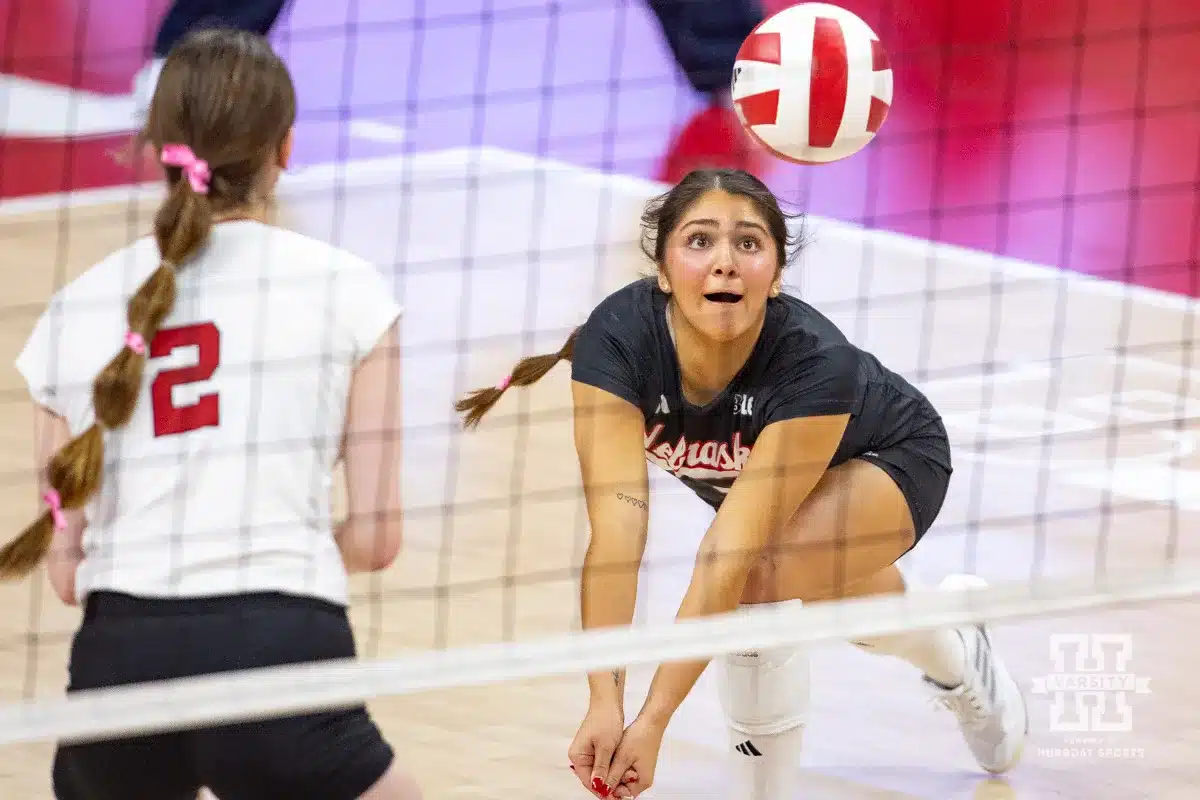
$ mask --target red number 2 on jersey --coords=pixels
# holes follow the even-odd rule
[[[176,435],[203,428],[220,426],[219,399],[216,393],[202,395],[192,406],[176,406],[173,399],[173,387],[210,379],[218,367],[220,360],[220,331],[214,324],[210,322],[159,331],[152,341],[150,347],[150,358],[163,358],[180,347],[197,347],[198,357],[195,366],[164,370],[158,374],[151,387],[151,395],[155,437]]]

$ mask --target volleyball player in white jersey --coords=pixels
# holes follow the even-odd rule
[[[44,514],[0,553],[0,576],[26,575],[48,555],[49,580],[64,603],[84,605],[83,619],[70,651],[69,691],[316,660],[354,657],[355,645],[346,612],[348,572],[381,571],[393,561],[400,547],[400,414],[398,309],[390,288],[373,266],[339,249],[266,224],[269,196],[292,151],[295,96],[288,70],[261,37],[246,32],[204,31],[182,41],[167,57],[144,134],[166,165],[167,196],[155,216],[153,234],[99,262],[54,296],[17,361],[34,400],[37,457]],[[63,800],[192,800],[205,785],[223,800],[277,798],[419,800],[414,781],[393,764],[393,753],[362,706],[353,709],[59,747],[53,773],[55,795]],[[331,518],[330,486],[339,459],[345,471],[350,516],[338,525]]]
[[[475,425],[509,385],[529,385],[564,358],[572,361],[575,436],[592,532],[582,573],[582,618],[585,629],[631,623],[649,512],[647,459],[677,476],[717,511],[704,537],[679,615],[682,619],[730,611],[742,604],[822,600],[906,591],[906,581],[894,563],[928,531],[943,503],[952,470],[949,441],[938,412],[919,390],[852,343],[819,311],[781,290],[790,242],[785,216],[768,188],[745,172],[730,170],[694,170],[645,212],[647,252],[658,273],[616,291],[601,303],[558,353],[523,360],[498,387],[475,392],[457,405]],[[1028,725],[1024,699],[981,627],[916,632],[854,643],[866,650],[901,657],[917,667],[943,704],[954,711],[969,748],[983,769],[1005,771],[1019,758]],[[802,649],[780,648],[774,651],[733,654],[720,660],[719,689],[739,770],[738,800],[791,800],[808,702],[808,666]],[[665,728],[709,661],[661,664],[638,717],[625,729],[623,671],[589,674],[592,703],[569,752],[577,777],[598,796],[633,797],[651,786]]]

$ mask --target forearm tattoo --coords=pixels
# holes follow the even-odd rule
[[[622,500],[643,510],[648,510],[648,503],[645,501],[635,497],[619,492],[618,491],[617,498]]]

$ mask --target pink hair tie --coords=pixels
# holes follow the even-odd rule
[[[182,169],[194,191],[200,194],[207,194],[211,172],[206,161],[198,158],[188,146],[179,144],[169,144],[162,147],[161,161],[165,165],[178,167]]]
[[[140,334],[131,331],[126,333],[124,340],[125,345],[134,352],[139,355],[144,355],[146,350],[145,340]]]
[[[43,494],[43,499],[48,506],[51,514],[55,530],[60,531],[65,530],[67,526],[67,521],[62,509],[61,497],[56,490],[50,489]]]
[[[511,382],[512,375],[507,376],[498,383],[495,388],[499,391],[503,392],[508,388]]]

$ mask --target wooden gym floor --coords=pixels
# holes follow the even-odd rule
[[[393,272],[405,306],[408,538],[402,559],[386,576],[358,580],[353,611],[363,655],[534,637],[577,628],[575,575],[586,541],[568,417],[568,370],[562,365],[532,392],[510,394],[477,433],[461,434],[453,418],[452,401],[467,388],[494,383],[519,355],[553,349],[601,296],[634,276],[639,264],[631,247],[639,206],[658,187],[496,150],[445,151],[293,173],[281,189],[280,223],[348,247]],[[812,246],[790,273],[791,288],[828,312],[852,338],[920,382],[943,411],[955,441],[958,471],[939,524],[907,561],[912,572],[930,584],[949,572],[972,571],[997,581],[1198,560],[1195,532],[1200,515],[1200,386],[1189,349],[1197,334],[1194,301],[815,219]],[[989,779],[974,766],[948,715],[931,709],[911,668],[837,645],[814,652],[813,710],[802,769],[811,798],[1191,798],[1200,769],[1194,765],[1200,695],[1193,679],[1198,606],[1177,602],[997,626],[1001,651],[1030,694],[1033,731],[1024,761],[1004,780]],[[566,749],[585,708],[585,682],[574,676],[378,700],[372,710],[403,761],[418,774],[430,798],[566,798],[587,796],[567,771]],[[53,288],[147,228],[153,193],[106,189],[63,207],[54,197],[9,204],[0,216],[4,252],[0,331],[0,529],[8,537],[35,513],[28,401],[11,362]],[[0,589],[0,703],[62,692],[67,645],[78,614],[59,605],[41,580]],[[688,578],[692,549],[709,519],[700,502],[657,474],[639,620],[669,620]],[[724,730],[707,674],[670,729],[653,797],[727,797]],[[0,797],[49,798],[49,742],[12,747],[0,757]],[[1078,697],[1054,693],[1055,677],[1089,670],[1124,674],[1129,692]],[[1128,730],[1062,732],[1075,701],[1108,709],[1100,720]],[[1115,634],[1114,644],[1089,661],[1057,636]],[[628,706],[636,711],[648,671],[637,670]]]

